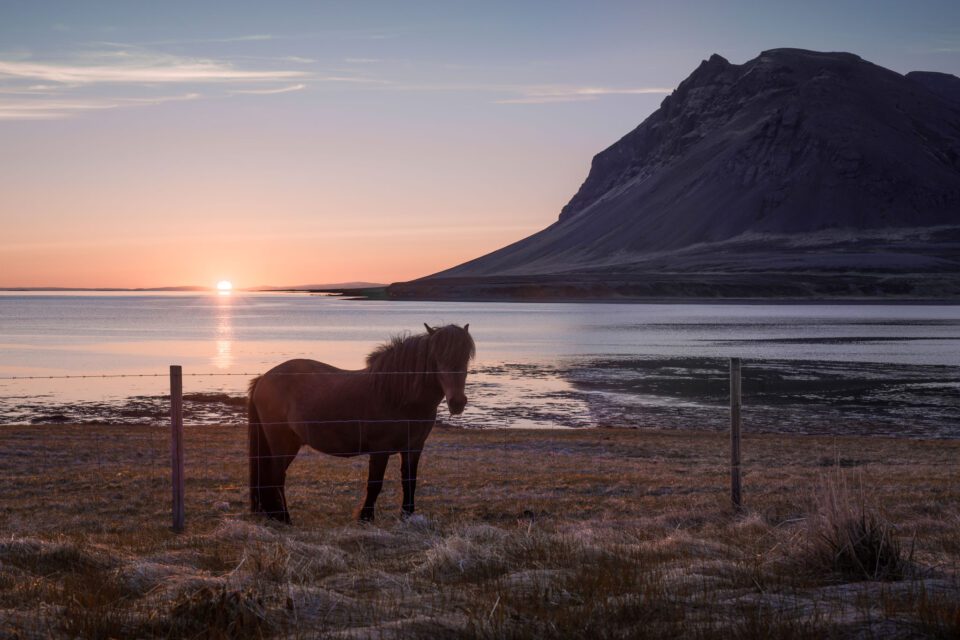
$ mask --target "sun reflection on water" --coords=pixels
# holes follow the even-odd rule
[[[228,369],[234,364],[233,349],[234,334],[233,329],[233,300],[230,296],[230,291],[221,291],[217,299],[216,351],[212,359],[213,366],[219,369]]]

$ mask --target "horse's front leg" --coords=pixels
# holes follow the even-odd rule
[[[378,453],[370,455],[368,477],[365,500],[359,510],[358,515],[358,520],[362,522],[372,522],[374,519],[374,506],[377,498],[382,488],[384,475],[389,459],[389,454]]]
[[[415,495],[417,476],[417,471],[421,450],[409,450],[401,453],[401,481],[403,492],[403,499],[401,517],[407,517],[413,514],[415,510]]]

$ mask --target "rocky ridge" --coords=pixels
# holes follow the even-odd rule
[[[687,295],[692,286],[701,295],[750,295],[753,276],[765,274],[754,295],[822,296],[818,278],[841,275],[849,281],[838,295],[888,295],[880,280],[898,277],[897,291],[938,296],[960,295],[960,246],[955,228],[960,224],[960,78],[946,74],[914,71],[904,76],[851,55],[776,48],[738,66],[715,54],[705,61],[642,124],[594,158],[587,178],[551,227],[507,247],[422,280],[390,286],[391,296],[457,297],[472,290],[483,298],[496,283],[523,281],[527,296],[538,282],[557,281],[587,297],[666,295]],[[933,292],[902,280],[912,270],[938,281]],[[736,280],[735,292],[703,282]],[[664,282],[653,294],[643,284],[650,277]],[[493,287],[510,297],[513,284]],[[622,293],[605,285],[617,281]],[[555,290],[546,297],[568,297]],[[769,279],[782,283],[770,290]]]

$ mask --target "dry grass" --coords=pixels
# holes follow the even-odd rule
[[[4,427],[0,448],[0,637],[63,637],[624,638],[957,637],[960,630],[960,486],[957,482],[960,443],[886,439],[755,436],[744,439],[745,512],[737,515],[727,506],[726,436],[712,433],[629,431],[437,431],[428,442],[421,473],[417,517],[399,519],[399,482],[388,483],[380,499],[377,525],[362,527],[350,521],[365,479],[366,461],[306,455],[291,468],[289,499],[295,526],[273,525],[246,516],[244,431],[237,428],[187,428],[188,532],[170,533],[168,443],[165,430],[142,427]],[[387,477],[399,478],[396,460]]]
[[[912,566],[912,552],[904,552],[894,526],[883,514],[878,505],[869,505],[865,488],[861,482],[858,492],[851,490],[848,475],[839,468],[821,480],[821,486],[815,496],[812,514],[808,519],[805,546],[806,556],[801,563],[801,568],[820,574],[835,573],[841,580],[901,580]]]

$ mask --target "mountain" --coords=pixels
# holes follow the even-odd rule
[[[390,297],[658,297],[665,296],[808,297],[861,296],[960,297],[960,78],[947,74],[927,72],[896,73],[849,54],[776,48],[738,66],[715,54],[703,62],[640,126],[594,157],[587,178],[551,227],[497,251],[417,281],[390,285]]]
[[[960,104],[960,78],[947,73],[915,71],[906,74],[906,77],[924,86],[929,90],[950,102],[956,104]]]

